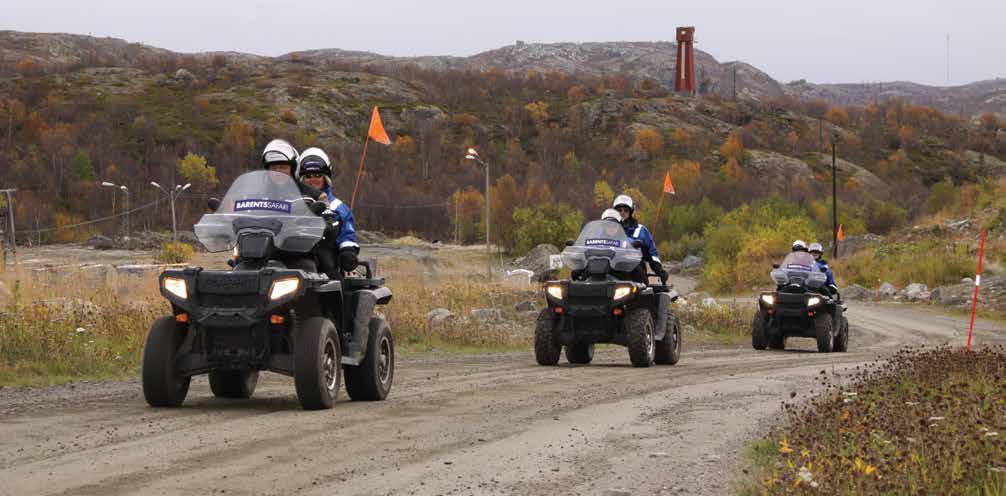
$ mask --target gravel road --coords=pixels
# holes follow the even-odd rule
[[[520,494],[525,495],[582,494],[731,494],[742,448],[775,419],[782,401],[799,401],[813,393],[817,374],[868,362],[903,345],[966,341],[967,319],[944,316],[911,306],[853,304],[850,309],[850,353],[816,354],[811,340],[790,340],[787,352],[754,351],[748,347],[688,349],[688,339],[681,362],[674,367],[631,368],[624,348],[602,349],[591,366],[538,367],[530,353],[435,357],[426,355],[400,358],[390,400],[380,403],[351,403],[343,399],[332,411],[306,412],[299,409],[291,379],[265,373],[253,400],[213,399],[205,380],[196,381],[182,409],[152,409],[145,405],[137,381],[85,383],[41,389],[0,388],[0,495],[217,494],[240,495]],[[979,322],[978,343],[1003,342],[1006,331],[1000,323]]]

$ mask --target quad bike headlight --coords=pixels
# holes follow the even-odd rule
[[[547,293],[554,298],[561,300],[563,297],[563,287],[560,285],[549,285],[546,289]]]
[[[616,286],[613,297],[614,300],[620,300],[625,298],[636,291],[635,286],[626,285],[624,286]]]
[[[765,294],[761,295],[761,301],[767,305],[770,306],[774,305],[774,295],[770,294]]]
[[[273,281],[270,291],[270,300],[276,300],[295,292],[299,287],[300,279],[296,277],[281,279]]]
[[[811,307],[819,305],[822,301],[821,297],[813,296],[808,298],[807,303],[807,307]]]
[[[187,284],[185,280],[178,278],[166,277],[163,281],[163,285],[164,289],[181,299],[187,299]]]

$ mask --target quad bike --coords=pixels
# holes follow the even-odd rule
[[[593,360],[595,343],[616,343],[627,347],[631,364],[637,367],[648,367],[654,363],[672,365],[679,361],[681,350],[681,325],[669,306],[679,295],[664,283],[650,284],[641,265],[643,256],[638,243],[629,239],[619,223],[609,220],[599,220],[588,223],[582,230],[577,240],[568,242],[562,254],[564,264],[572,269],[572,277],[567,280],[548,281],[545,285],[547,306],[538,316],[535,334],[535,356],[539,365],[557,365],[563,347],[567,361],[573,364],[588,364]]]
[[[199,267],[165,270],[159,278],[161,293],[171,302],[172,315],[155,320],[148,334],[142,362],[142,382],[145,399],[152,407],[178,407],[185,399],[192,376],[206,373],[214,396],[228,398],[251,398],[262,370],[293,376],[298,400],[305,410],[332,408],[345,372],[346,389],[352,400],[384,400],[390,392],[394,371],[394,351],[392,333],[384,317],[375,312],[355,316],[359,298],[375,299],[377,304],[387,304],[393,295],[374,274],[374,262],[365,262],[365,276],[331,279],[318,271],[314,249],[326,234],[339,227],[317,214],[321,209],[303,197],[290,175],[261,170],[244,174],[235,181],[222,201],[217,201],[195,227],[196,237],[211,252],[233,251],[232,270],[210,270]],[[355,363],[341,354],[357,340],[365,340],[365,355]],[[359,317],[366,325],[364,333],[354,332],[354,321]]]
[[[785,349],[786,339],[790,337],[806,337],[816,339],[818,352],[846,352],[848,347],[849,324],[844,314],[846,309],[837,293],[833,293],[825,286],[826,276],[818,267],[812,255],[802,252],[794,252],[787,256],[782,265],[775,265],[770,275],[777,286],[776,291],[761,293],[758,300],[759,310],[754,317],[752,325],[752,345],[755,350],[774,349]]]

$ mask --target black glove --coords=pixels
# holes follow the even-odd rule
[[[329,207],[323,202],[315,201],[311,203],[310,202],[309,207],[310,211],[316,215],[321,215]]]
[[[663,268],[662,264],[658,263],[653,263],[652,266],[654,272],[661,280],[662,284],[666,285],[666,282],[669,276],[667,271]]]
[[[358,258],[355,248],[345,248],[339,251],[339,262],[341,267],[344,272],[350,272],[358,266]]]

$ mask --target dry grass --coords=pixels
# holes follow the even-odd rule
[[[1006,349],[1000,347],[969,351],[959,348],[942,347],[934,349],[904,349],[887,360],[858,370],[849,385],[837,385],[822,371],[822,382],[827,391],[807,404],[785,406],[786,422],[782,427],[750,448],[749,456],[758,468],[744,494],[941,494],[1006,495],[1006,397]]]

